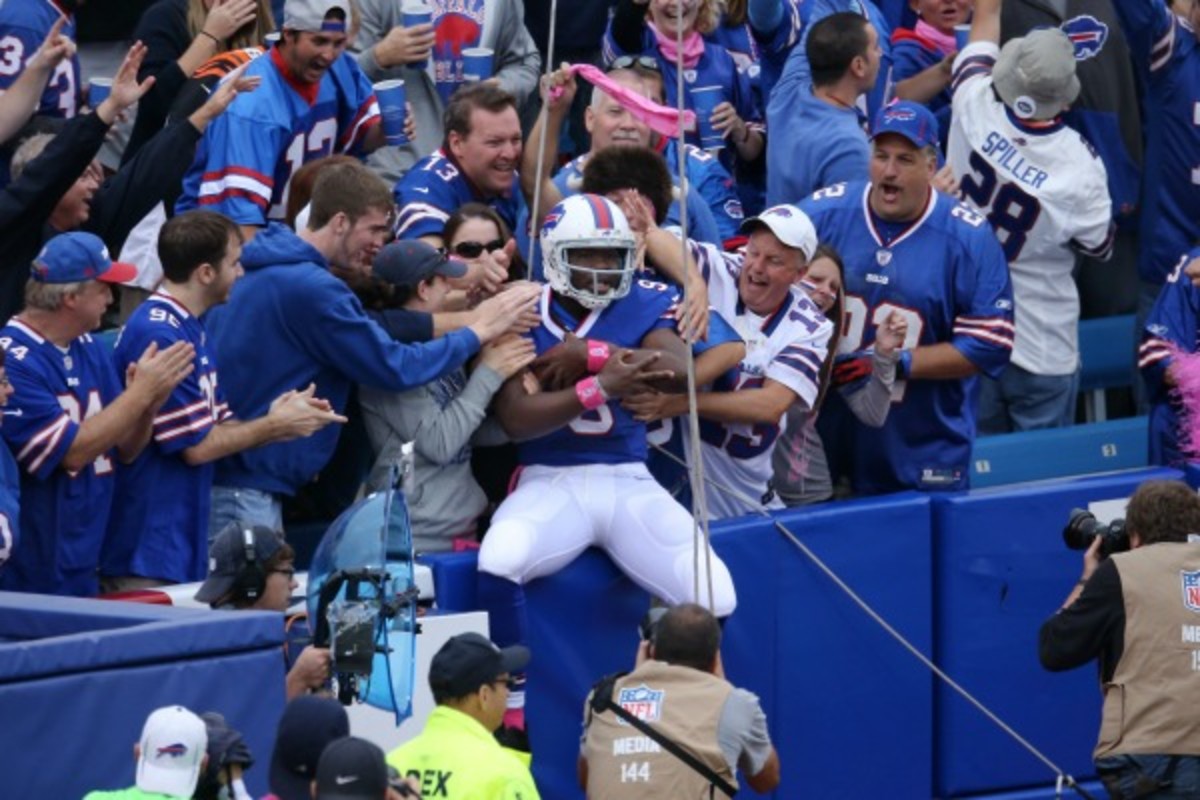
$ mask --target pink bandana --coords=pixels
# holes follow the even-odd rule
[[[958,49],[954,35],[944,33],[923,20],[918,20],[913,32],[936,46],[940,53],[944,56]]]
[[[637,118],[657,133],[669,137],[676,137],[679,131],[678,127],[681,121],[685,132],[696,131],[696,114],[690,110],[683,110],[682,117],[678,109],[657,104],[642,95],[623,86],[610,79],[603,71],[589,64],[569,65],[568,69],[601,89]],[[551,90],[552,96],[557,97],[563,91],[559,86]]]
[[[705,42],[699,33],[693,31],[683,36],[683,67],[690,69],[694,69],[705,52]],[[664,57],[673,64],[678,62],[677,42],[674,33],[668,35],[658,30],[652,22],[646,21],[647,26],[653,33],[657,41],[658,48]]]

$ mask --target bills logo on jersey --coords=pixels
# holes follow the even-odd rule
[[[1068,36],[1075,48],[1075,57],[1077,61],[1087,60],[1099,54],[1107,40],[1109,31],[1108,25],[1089,15],[1082,15],[1066,21],[1059,27]]]
[[[652,722],[661,719],[661,715],[665,691],[652,689],[643,684],[637,687],[623,688],[618,695],[618,705],[633,716],[647,722]],[[620,724],[628,725],[623,719],[618,719]]]
[[[1200,571],[1180,571],[1181,579],[1184,607],[1194,612],[1200,613]]]

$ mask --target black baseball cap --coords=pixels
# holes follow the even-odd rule
[[[387,767],[383,750],[373,743],[356,737],[344,737],[329,743],[321,754],[316,772],[317,798],[321,800],[379,800],[385,796],[389,787]]]
[[[340,702],[332,698],[313,695],[302,695],[288,703],[280,720],[269,769],[269,785],[271,792],[281,800],[311,800],[311,782],[315,777],[321,754],[329,743],[349,735],[350,727],[347,712]]]
[[[529,649],[519,644],[502,649],[481,634],[470,632],[451,637],[433,657],[429,672],[429,684],[435,694],[441,693],[450,697],[461,697],[475,692],[479,687],[496,679],[499,675],[521,669],[527,665],[530,659]]]
[[[468,268],[464,262],[449,258],[435,247],[421,240],[399,240],[386,245],[374,256],[373,269],[375,275],[397,286],[415,286],[434,275],[439,275],[449,278],[458,278],[466,274]]]
[[[246,532],[253,537],[254,559],[260,568],[285,544],[281,534],[266,526],[250,526],[236,521],[230,523],[220,531],[210,547],[209,556],[208,576],[195,595],[196,601],[211,604],[226,596],[235,586],[237,577],[248,562]]]

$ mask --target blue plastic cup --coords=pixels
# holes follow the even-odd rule
[[[956,25],[954,29],[955,40],[958,51],[962,51],[968,45],[971,27],[969,23],[965,24]]]
[[[113,79],[105,78],[92,78],[89,80],[88,93],[88,105],[94,110],[111,94]]]
[[[421,0],[408,0],[402,4],[401,8],[403,25],[407,28],[423,24],[430,24],[433,20],[433,8]],[[428,59],[408,65],[414,68],[425,69],[428,64]]]
[[[489,79],[493,74],[493,62],[494,54],[491,48],[476,47],[462,49],[463,69],[463,80],[468,83],[479,82]]]
[[[401,145],[408,142],[404,129],[407,115],[406,104],[406,93],[403,80],[396,79],[384,81],[374,84],[375,94],[381,110],[382,123],[387,145]]]
[[[696,115],[700,148],[707,150],[721,150],[724,146],[724,139],[721,133],[714,128],[711,119],[713,111],[717,105],[724,101],[724,90],[721,86],[691,87],[690,92],[692,103],[692,107]]]

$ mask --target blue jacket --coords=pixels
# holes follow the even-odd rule
[[[213,343],[222,388],[236,417],[248,420],[263,415],[279,394],[315,383],[317,397],[328,399],[339,413],[344,411],[351,386],[359,383],[387,390],[402,391],[417,387],[463,365],[479,348],[480,342],[473,332],[466,328],[425,344],[403,344],[393,341],[378,324],[371,320],[347,285],[329,272],[323,255],[284,225],[271,224],[244,247],[241,260],[247,274],[235,284],[229,302],[210,311],[205,322]],[[316,476],[333,454],[340,428],[335,423],[307,438],[263,446],[222,459],[217,465],[215,484],[291,495]]]

